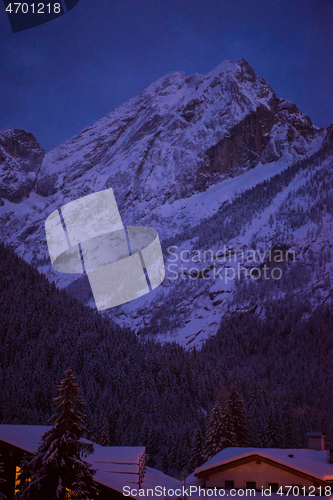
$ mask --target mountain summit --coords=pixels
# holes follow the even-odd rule
[[[114,187],[119,204],[131,222],[146,216],[157,207],[206,190],[210,185],[219,183],[227,177],[239,175],[260,162],[265,164],[280,159],[291,161],[304,157],[315,148],[324,134],[291,103],[277,99],[273,91],[263,79],[258,78],[245,60],[241,59],[233,63],[225,61],[206,76],[195,74],[188,76],[184,73],[172,73],[156,81],[140,94],[56,149],[46,155],[36,183],[36,194],[47,196],[66,190],[79,189],[84,195],[105,187]]]
[[[307,287],[316,284],[315,302],[326,299],[328,259],[332,242],[330,197],[332,183],[327,182],[332,174],[332,128],[320,129],[291,102],[278,98],[265,80],[257,76],[244,58],[232,63],[226,60],[206,75],[176,72],[159,79],[138,95],[74,137],[45,155],[31,135],[21,131],[21,143],[32,145],[13,151],[10,146],[17,131],[0,131],[2,171],[0,222],[2,238],[13,245],[26,260],[34,263],[61,287],[70,286],[69,290],[83,300],[89,300],[83,279],[73,283],[78,276],[58,275],[49,264],[43,223],[50,213],[71,200],[108,188],[113,188],[124,224],[149,225],[158,230],[165,254],[168,279],[150,295],[109,311],[120,324],[130,325],[137,333],[148,333],[192,345],[215,333],[223,316],[235,308],[259,307],[264,312],[265,291],[272,297],[285,297],[288,289],[285,280],[291,280],[299,262],[304,262]],[[231,273],[244,253],[260,248],[261,267],[270,259],[272,249],[296,255],[296,263],[283,270],[283,278],[266,283],[250,281],[250,288],[236,280],[219,279],[226,269]],[[233,263],[214,258],[219,251],[233,256]],[[294,277],[293,285],[288,286],[297,294],[303,289]],[[201,257],[204,251],[214,257],[208,262]],[[318,262],[309,257],[309,247],[317,256]],[[16,189],[8,188],[15,178]]]

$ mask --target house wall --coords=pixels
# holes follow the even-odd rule
[[[1,449],[1,458],[0,460],[3,464],[4,474],[3,472],[2,476],[7,482],[0,482],[0,492],[4,494],[7,498],[9,500],[13,499],[14,495],[15,485],[16,463],[15,456],[11,453],[6,450]]]
[[[0,481],[0,492],[6,495],[7,500],[13,500],[14,498],[15,489],[16,467],[20,465],[24,452],[18,453],[16,448],[14,452],[13,447],[1,441],[0,446],[0,456],[1,454],[0,462],[2,462],[4,467],[4,472],[2,475],[6,482],[2,483]],[[124,500],[122,493],[97,483],[97,487],[100,491],[99,500]]]
[[[317,483],[306,479],[263,462],[259,463],[255,461],[226,470],[218,472],[209,476],[206,480],[206,487],[214,487],[225,488],[225,480],[234,481],[234,488],[246,488],[246,482],[256,482],[256,489],[267,488],[269,483],[278,483],[279,487],[291,486],[292,485],[305,486],[308,492],[309,486],[313,486]]]
[[[113,490],[104,486],[100,484],[97,484],[97,488],[99,489],[100,493],[98,497],[99,500],[124,500],[124,498],[123,494],[115,490]]]

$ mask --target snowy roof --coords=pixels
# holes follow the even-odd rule
[[[0,440],[6,442],[23,450],[32,453],[36,451],[41,437],[45,432],[52,427],[46,426],[22,425],[0,425]]]
[[[96,472],[94,478],[97,482],[122,493],[124,486],[130,484],[131,486],[138,485],[139,481],[139,463],[145,452],[145,447],[104,447],[94,444],[94,453],[86,458],[86,461],[90,463]]]
[[[170,476],[166,475],[159,470],[147,467],[146,472],[143,479],[142,486],[143,489],[152,488],[156,485],[162,486],[168,488],[174,488],[178,486],[179,482],[178,480]]]
[[[134,464],[138,465],[140,459],[145,452],[145,447],[141,446],[135,447],[107,446],[109,447],[94,444],[94,454],[90,456],[90,461],[91,459],[94,463],[107,464]]]
[[[94,478],[99,484],[102,484],[122,493],[125,486],[138,490],[139,486],[137,482],[134,482],[133,475],[127,474],[115,474],[111,473],[106,470],[98,469]],[[179,485],[179,481],[153,468],[147,467],[141,484],[141,490],[153,489],[157,486],[168,489],[176,489]],[[149,498],[153,500],[158,497],[161,498],[160,496],[149,492]],[[93,465],[96,468],[95,462]]]
[[[84,459],[91,464],[96,473],[94,477],[96,482],[119,492],[123,492],[123,487],[127,485],[138,488],[139,472],[139,463],[145,453],[145,447],[141,446],[135,447],[103,447],[94,443],[94,453]],[[47,426],[19,425],[0,425],[0,441],[8,443],[30,453],[36,452],[42,436],[51,427]],[[179,484],[177,480],[158,471],[147,467],[140,487],[144,489],[156,486],[164,486],[168,488],[172,488]]]
[[[217,454],[204,464],[195,470],[195,475],[208,470],[233,462],[233,461],[252,456],[259,456],[273,461],[286,466],[303,473],[324,481],[327,480],[333,480],[333,464],[328,464],[327,451],[320,451],[309,449],[287,449],[253,448],[244,448],[230,447],[223,450]]]

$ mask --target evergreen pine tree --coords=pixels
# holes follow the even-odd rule
[[[95,433],[94,438],[95,439],[91,438],[92,441],[102,446],[111,446],[110,436],[109,431],[109,427],[107,419],[105,415],[101,413],[99,413],[96,419],[96,421],[94,427],[96,429]]]
[[[221,385],[217,396],[216,401],[220,406],[221,409],[225,408],[227,404],[229,395],[228,391],[224,385]]]
[[[258,447],[261,448],[267,448],[268,446],[268,442],[266,434],[266,426],[262,425],[261,429],[259,430],[258,439]]]
[[[203,457],[204,461],[208,460],[220,451],[222,448],[221,444],[223,435],[223,416],[222,411],[219,404],[216,402],[213,408],[209,419],[206,437],[206,440],[203,453]]]
[[[246,414],[245,406],[243,401],[239,393],[233,385],[230,390],[227,405],[230,411],[232,417],[233,425],[233,430],[235,434],[235,446],[244,447],[248,446],[248,428]]]
[[[186,440],[184,440],[182,435],[179,433],[174,436],[174,440],[171,452],[169,456],[170,460],[171,468],[173,474],[177,474],[177,471],[181,471],[185,477],[188,475],[187,466],[188,461]]]
[[[282,411],[282,423],[284,438],[284,448],[296,448],[298,443],[297,442],[297,430],[295,424],[295,419],[293,409],[291,404],[289,400],[287,400],[284,405]]]
[[[81,458],[93,453],[93,444],[80,441],[88,433],[83,424],[83,415],[79,410],[84,403],[80,395],[80,389],[70,368],[65,371],[65,377],[59,385],[59,396],[53,400],[56,407],[56,414],[49,420],[54,422],[54,426],[43,435],[36,454],[31,458],[25,458],[21,465],[22,472],[19,477],[19,491],[16,495],[16,500],[45,500],[45,498],[51,498],[55,500],[70,500],[75,499],[79,500],[96,498],[98,492],[93,477],[94,472],[88,463]]]
[[[255,389],[252,390],[250,394],[248,417],[247,419],[249,428],[248,431],[248,446],[255,447],[261,447],[262,441],[262,429],[264,428],[265,414],[264,416],[262,405],[260,401],[260,391],[255,385]]]
[[[268,448],[279,448],[283,445],[282,440],[280,422],[278,412],[271,408],[267,419],[265,431],[267,442]]]
[[[205,443],[206,423],[206,418],[204,412],[200,412],[200,414],[192,446],[191,455],[189,466],[190,472],[192,472],[203,463],[203,451]]]
[[[102,446],[110,446],[111,444],[110,440],[108,427],[106,423],[105,425],[103,425],[100,436],[99,443]]]
[[[232,447],[236,446],[236,435],[234,429],[234,423],[232,414],[230,409],[228,405],[222,415],[222,435],[220,443],[220,450],[228,447]]]
[[[159,430],[156,426],[151,428],[149,434],[147,443],[146,448],[148,456],[147,464],[151,467],[154,467],[156,462],[155,460],[157,455],[158,455],[160,439],[160,434]],[[172,458],[176,460],[175,456]]]

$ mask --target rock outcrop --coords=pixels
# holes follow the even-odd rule
[[[7,130],[0,130],[0,197],[15,203],[18,203],[29,196],[29,194],[34,188],[38,172],[44,159],[45,153],[33,135],[23,130],[13,129]]]

